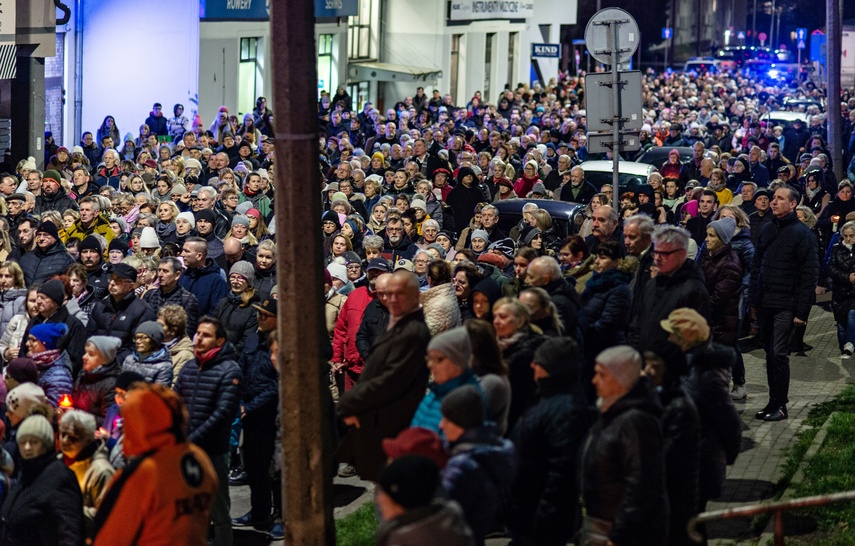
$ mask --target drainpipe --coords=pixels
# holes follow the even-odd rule
[[[83,56],[83,0],[76,0],[75,9],[75,62],[74,66],[75,88],[74,117],[74,137],[73,141],[76,145],[80,138],[82,133],[82,100],[83,78],[82,70]]]

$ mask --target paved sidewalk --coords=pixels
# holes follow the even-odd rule
[[[805,357],[791,356],[791,379],[789,395],[789,420],[772,423],[755,420],[753,415],[765,406],[768,400],[764,350],[760,349],[744,354],[747,378],[748,399],[736,403],[744,424],[742,450],[735,464],[728,469],[723,498],[708,504],[709,511],[772,499],[777,493],[776,486],[781,477],[782,465],[785,459],[784,450],[794,443],[796,434],[813,405],[834,397],[855,377],[855,359],[841,360],[837,342],[835,323],[831,313],[818,306],[813,307],[804,341],[815,348]],[[755,544],[759,535],[751,532],[751,519],[738,519],[709,525],[710,544]]]

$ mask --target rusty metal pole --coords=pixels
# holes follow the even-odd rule
[[[302,546],[331,545],[335,543],[332,510],[332,481],[329,408],[322,379],[321,367],[326,360],[322,286],[323,272],[320,236],[320,203],[316,110],[316,51],[314,31],[314,4],[312,0],[270,0],[270,27],[275,115],[275,197],[279,334],[280,398],[283,458],[282,465],[283,519],[285,526],[285,544]]]

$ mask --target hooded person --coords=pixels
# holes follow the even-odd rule
[[[206,543],[210,514],[210,503],[189,503],[188,499],[213,499],[217,490],[216,472],[209,458],[202,449],[186,440],[186,411],[179,395],[167,387],[160,385],[139,384],[129,391],[123,408],[124,450],[131,462],[117,473],[102,501],[95,519],[93,533],[95,546],[110,546],[130,543],[130,537],[134,537],[137,544],[174,544],[202,545]]]
[[[91,336],[86,342],[83,360],[83,368],[74,381],[72,392],[72,399],[73,407],[90,413],[95,417],[97,426],[101,426],[108,411],[114,402],[116,380],[121,371],[116,356],[122,340],[109,336]]]
[[[442,418],[441,405],[445,396],[461,386],[472,385],[481,393],[481,388],[477,378],[471,368],[472,347],[468,332],[465,327],[460,326],[435,335],[429,343],[427,350],[427,365],[434,379],[428,383],[428,390],[417,409],[410,425],[412,427],[420,427],[440,433],[439,423]]]
[[[68,327],[62,323],[42,323],[31,328],[26,343],[29,351],[28,355],[35,361],[39,372],[38,385],[43,388],[50,404],[57,408],[62,397],[70,395],[73,388],[71,365],[67,352],[61,348],[69,331]]]
[[[502,286],[493,278],[487,277],[474,286],[470,292],[469,303],[470,307],[475,318],[481,319],[492,323],[493,316],[492,311],[493,304],[502,297]]]
[[[84,544],[83,498],[75,475],[56,456],[54,431],[49,421],[42,415],[32,415],[23,421],[18,428],[17,443],[21,459],[20,479],[15,483],[0,512],[3,522],[0,532],[0,544],[13,545],[39,545]]]
[[[123,360],[122,371],[130,371],[138,373],[143,376],[148,383],[157,383],[168,386],[172,386],[173,378],[173,370],[170,352],[163,345],[164,332],[161,324],[155,321],[147,321],[140,324],[136,329],[134,335],[134,351]]]

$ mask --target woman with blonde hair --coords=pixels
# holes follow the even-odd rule
[[[6,331],[6,329],[13,317],[25,311],[26,300],[27,292],[24,279],[23,271],[17,262],[13,261],[3,261],[0,265],[0,336]],[[3,234],[7,238],[9,237],[4,232]]]
[[[228,340],[237,348],[238,352],[242,351],[246,338],[258,329],[257,314],[253,304],[261,302],[253,287],[255,280],[255,269],[249,262],[240,261],[231,266],[229,273],[228,281],[231,289],[228,295],[219,302],[213,314],[218,319],[222,322],[226,329]]]

